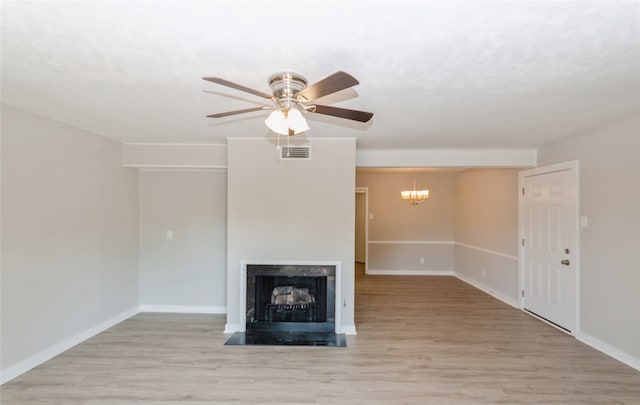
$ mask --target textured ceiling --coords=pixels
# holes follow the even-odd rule
[[[566,137],[636,113],[640,111],[640,2],[302,2],[248,2],[240,1],[182,2],[49,2],[2,2],[2,101],[103,135],[130,142],[173,142],[225,143],[228,136],[269,136],[263,121],[269,112],[258,112],[216,120],[203,117],[207,114],[256,106],[262,99],[202,80],[201,76],[219,76],[268,93],[267,77],[285,68],[304,74],[312,83],[340,69],[358,78],[359,86],[322,99],[322,103],[375,112],[372,122],[364,124],[309,113],[310,137],[357,136],[359,149],[454,148],[525,148]]]

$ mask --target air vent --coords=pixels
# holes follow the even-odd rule
[[[306,146],[302,147],[291,147],[283,146],[281,148],[281,152],[280,156],[281,160],[297,160],[301,159],[306,160],[310,160],[310,147]]]

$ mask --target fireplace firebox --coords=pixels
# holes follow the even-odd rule
[[[335,266],[317,265],[267,265],[249,264],[246,269],[247,278],[246,283],[246,332],[269,331],[302,332],[335,332],[335,302],[336,270]]]

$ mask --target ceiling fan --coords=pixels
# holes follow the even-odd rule
[[[373,117],[373,113],[317,104],[312,101],[325,96],[354,86],[360,83],[353,77],[345,72],[339,71],[309,86],[307,79],[300,74],[286,71],[271,75],[268,81],[272,94],[266,93],[243,86],[218,77],[203,77],[204,80],[256,95],[272,102],[271,106],[266,105],[262,106],[207,115],[211,118],[219,118],[262,110],[274,110],[265,121],[266,126],[278,134],[291,136],[304,132],[310,129],[300,111],[327,115],[362,122],[367,122]]]

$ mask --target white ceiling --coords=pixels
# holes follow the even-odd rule
[[[199,2],[2,2],[2,101],[110,137],[130,142],[154,142],[225,143],[228,136],[268,136],[263,121],[269,112],[258,112],[216,120],[205,118],[206,114],[251,107],[261,102],[260,98],[201,80],[202,76],[218,76],[268,93],[267,77],[286,68],[304,74],[313,83],[340,69],[358,78],[360,85],[320,100],[325,104],[375,112],[372,122],[365,124],[307,113],[311,129],[307,137],[356,136],[361,149],[462,148],[529,148],[583,131],[640,112],[640,2],[328,2],[272,2],[219,1]]]

